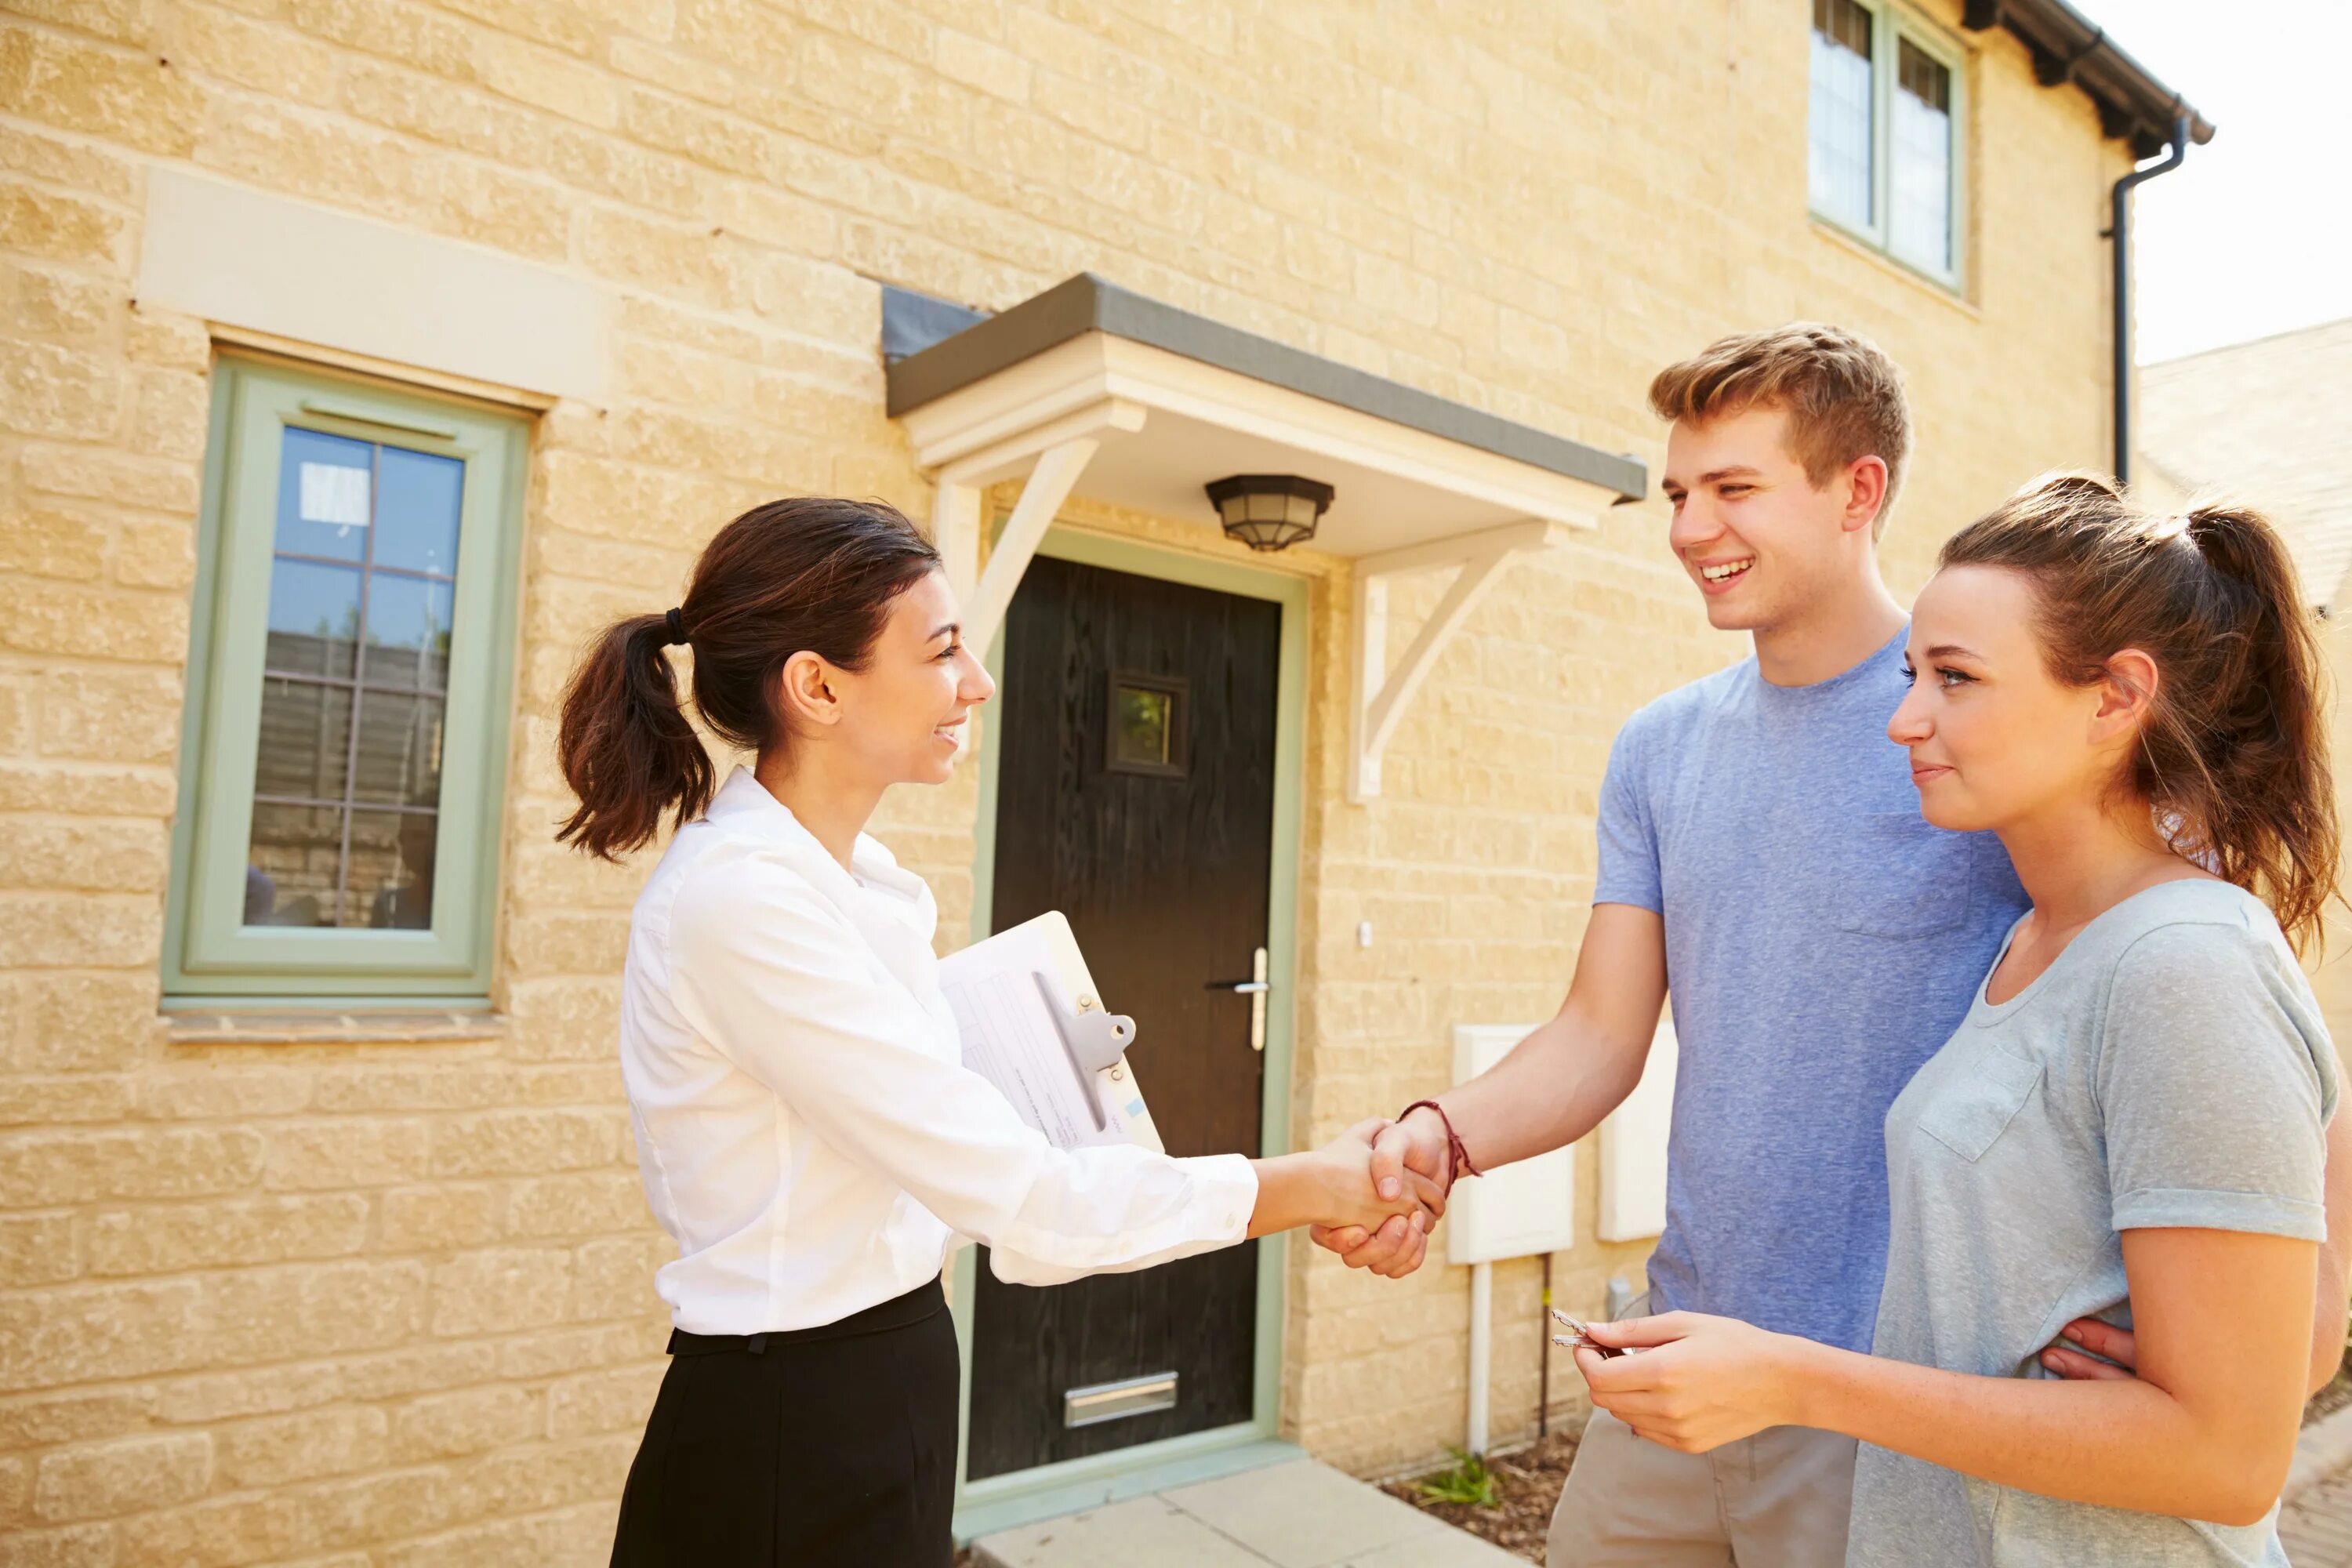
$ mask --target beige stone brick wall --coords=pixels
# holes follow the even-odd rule
[[[1089,0],[16,0],[0,26],[0,1562],[597,1563],[660,1358],[650,1273],[666,1250],[637,1198],[611,1037],[625,908],[644,867],[597,868],[556,851],[551,713],[575,648],[606,616],[665,605],[699,541],[745,503],[788,489],[881,494],[921,514],[929,491],[882,411],[877,279],[997,308],[1086,268],[1183,307],[1606,448],[1660,452],[1638,395],[1654,366],[1727,329],[1821,315],[1874,332],[1913,372],[1923,450],[1886,551],[1898,589],[1915,588],[1937,537],[2038,466],[2098,460],[2104,439],[2104,189],[2121,164],[2079,94],[2039,89],[2006,35],[1974,39],[1970,289],[1957,299],[1817,228],[1804,217],[1804,15],[1775,0],[1648,6],[1517,0],[1465,7]],[[271,1041],[169,1032],[155,1000],[212,350],[204,323],[141,308],[131,290],[148,171],[168,163],[551,265],[595,284],[615,321],[611,397],[547,411],[533,434],[497,1026],[439,1034],[342,1030]],[[1640,702],[1734,656],[1664,558],[1657,505],[1625,508],[1488,600],[1402,724],[1379,803],[1343,803],[1344,563],[1284,563],[1316,578],[1295,1132],[1305,1141],[1442,1083],[1452,1022],[1538,1019],[1556,1005],[1583,921],[1594,794],[1610,732]],[[1461,1429],[1465,1276],[1438,1267],[1398,1286],[1350,1275],[1299,1247],[1292,1263],[1284,1421],[1316,1453],[1367,1473],[1425,1458]],[[887,804],[881,831],[940,888],[950,943],[968,929],[975,794],[971,779]],[[1498,1268],[1495,1418],[1503,1437],[1532,1425],[1536,1344],[1531,1261]],[[1562,1298],[1586,1309],[1641,1250],[1583,1246],[1559,1260]],[[1166,537],[1174,525],[1079,507],[1085,526]],[[1568,1413],[1576,1379],[1559,1364],[1549,1397]]]

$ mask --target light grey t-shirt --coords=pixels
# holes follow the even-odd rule
[[[1895,1100],[1885,1121],[1892,1238],[1873,1352],[1948,1370],[1994,1376],[2048,1377],[2036,1358],[2069,1320],[2088,1315],[2130,1323],[2120,1232],[2139,1227],[2200,1227],[2322,1239],[2324,1126],[2336,1098],[2336,1058],[2311,991],[2266,906],[2235,886],[2199,879],[2163,883],[2125,900],[2089,923],[2039,977],[2004,1004],[1988,1003],[1981,983],[1967,1018]],[[2168,1568],[2171,1565],[2284,1565],[2274,1521],[2237,1528],[2066,1501],[1993,1484],[1864,1445],[1857,1464],[1849,1565]]]

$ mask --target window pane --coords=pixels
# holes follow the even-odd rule
[[[1898,41],[1898,68],[1891,129],[1891,176],[1890,248],[1906,260],[1944,272],[1952,267],[1952,170],[1951,72],[1906,38]]]
[[[382,692],[372,689],[359,694],[359,738],[352,793],[357,800],[428,807],[438,805],[443,731],[443,703],[437,697]]]
[[[347,679],[352,677],[360,613],[361,573],[355,569],[281,559],[272,562],[266,665],[273,669]]]
[[[349,879],[344,900],[344,926],[420,930],[429,928],[433,863],[438,819],[431,813],[398,813],[355,810],[352,815]]]
[[[278,551],[352,561],[362,560],[373,510],[372,486],[373,445],[365,442],[289,427],[284,436],[274,545]]]
[[[317,926],[335,924],[342,816],[341,809],[256,802],[253,811],[245,897],[245,925]]]
[[[1874,16],[1853,0],[1814,0],[1809,129],[1809,195],[1812,207],[1843,221],[1865,226],[1874,221],[1873,139],[1874,89],[1872,58]]]
[[[344,796],[353,691],[349,688],[270,678],[265,679],[259,720],[259,741],[254,788],[257,795],[340,802]]]
[[[455,574],[465,464],[456,459],[386,447],[382,449],[375,563],[448,576]]]
[[[454,586],[448,583],[377,573],[371,574],[367,622],[369,645],[365,678],[369,685],[431,691],[446,690],[447,661],[454,609]]]
[[[1118,760],[1124,762],[1164,766],[1171,762],[1171,738],[1174,699],[1170,692],[1122,686],[1118,689],[1116,739]]]

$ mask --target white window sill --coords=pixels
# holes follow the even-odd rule
[[[440,1009],[338,1011],[323,1005],[316,1009],[225,1010],[174,1010],[163,1014],[167,1043],[173,1046],[279,1044],[450,1043],[503,1039],[509,1024],[506,1015],[493,1011],[464,1012]]]

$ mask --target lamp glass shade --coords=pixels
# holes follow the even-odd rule
[[[1204,487],[1227,535],[1258,552],[1274,552],[1312,538],[1322,512],[1328,507],[1335,492],[1330,486],[1293,475],[1239,475],[1214,481]]]

